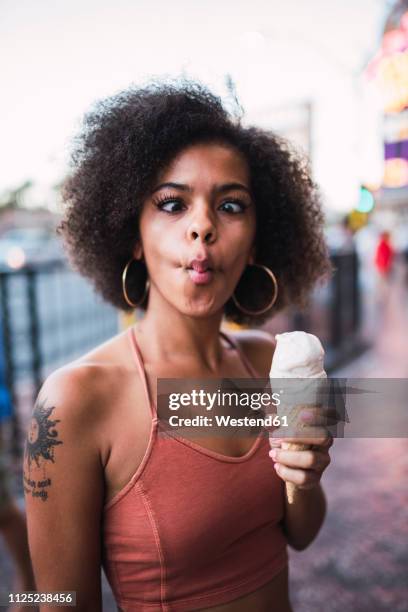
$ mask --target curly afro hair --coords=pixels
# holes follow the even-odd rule
[[[82,129],[74,141],[70,174],[63,185],[64,214],[56,232],[63,237],[66,252],[73,268],[89,279],[104,299],[125,312],[132,309],[124,299],[122,288],[122,273],[139,239],[139,217],[143,202],[151,190],[157,175],[184,148],[194,143],[219,142],[234,147],[244,155],[249,166],[251,186],[256,208],[256,263],[266,265],[274,272],[279,288],[278,297],[273,307],[262,315],[248,315],[239,310],[231,297],[224,305],[224,315],[227,320],[244,325],[259,325],[291,303],[302,308],[308,305],[311,291],[318,280],[327,279],[333,271],[323,233],[324,217],[317,188],[311,179],[307,161],[295,151],[287,141],[270,131],[242,124],[242,117],[227,112],[220,98],[196,81],[179,79],[175,82],[153,81],[143,87],[132,87],[118,94],[98,102],[85,116]],[[235,293],[241,305],[250,310],[260,310],[268,304],[272,295],[271,279],[258,267],[248,267],[242,275]],[[126,287],[131,300],[137,302],[143,293],[147,270],[134,274],[130,265]],[[148,296],[139,307],[146,311]]]

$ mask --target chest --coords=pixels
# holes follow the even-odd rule
[[[188,569],[211,560],[212,567],[219,560],[221,572],[227,556],[231,555],[231,561],[227,564],[232,566],[235,550],[245,551],[246,557],[256,559],[262,550],[269,550],[269,554],[277,548],[277,530],[284,513],[284,500],[282,482],[277,475],[268,456],[269,442],[265,438],[248,460],[236,462],[221,461],[183,443],[157,435],[147,462],[132,488],[131,498],[122,498],[114,508],[115,522],[121,525],[122,537],[127,541],[131,541],[137,528],[137,532],[149,533],[149,520],[153,519],[160,536],[161,544],[166,553],[167,564],[175,576],[185,576]],[[136,520],[129,521],[129,505]]]
[[[130,371],[127,377],[121,379],[121,383],[111,397],[110,416],[106,428],[107,460],[105,464],[105,479],[106,501],[108,501],[127,484],[142,462],[147,450],[152,427],[152,414],[145,386],[146,381],[149,395],[153,400],[154,406],[157,406],[157,384],[159,379],[180,379],[181,370],[184,372],[183,378],[203,380],[211,376],[196,369],[192,364],[184,363],[182,370],[179,364],[165,364],[153,366],[145,362],[144,367],[146,379],[142,378],[138,372]],[[194,436],[194,430],[189,432],[189,440],[204,448],[226,456],[239,457],[246,455],[254,445],[256,432],[240,428],[239,435],[202,435]],[[214,379],[227,378],[245,379],[249,377],[248,371],[235,351],[231,349],[226,351],[219,371]]]

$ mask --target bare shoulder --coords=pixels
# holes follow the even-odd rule
[[[33,408],[31,426],[35,425],[39,429],[42,424],[58,423],[58,427],[54,426],[53,435],[74,440],[78,443],[86,433],[88,449],[94,449],[95,453],[99,452],[97,441],[97,432],[100,419],[100,414],[98,398],[101,394],[98,388],[97,379],[102,377],[97,375],[94,367],[90,367],[83,364],[71,364],[54,370],[44,381],[39,391]],[[28,436],[36,434],[31,431]]]
[[[116,397],[118,388],[123,384],[124,370],[114,350],[109,351],[106,342],[91,351],[59,368],[50,373],[43,382],[38,394],[35,408],[45,405],[55,413],[61,421],[61,427],[67,427],[83,431],[87,430],[90,442],[98,433],[98,427],[106,416],[107,409],[112,402],[112,398]],[[108,397],[110,402],[105,401]]]
[[[104,405],[103,398],[111,398],[116,396],[118,388],[122,386],[124,378],[128,370],[128,362],[126,362],[126,347],[124,343],[124,334],[121,333],[94,348],[83,355],[50,373],[42,384],[39,395],[43,399],[48,398],[59,405],[61,409],[69,412],[71,420],[77,416],[82,419],[88,417],[94,419],[102,415]]]
[[[129,356],[130,347],[126,337],[126,333],[122,332],[74,360],[50,373],[41,386],[34,409],[36,411],[44,409],[51,411],[50,418],[59,419],[59,431],[66,436],[72,436],[79,440],[83,438],[87,440],[87,446],[99,454],[102,465],[106,465],[111,452],[113,433],[118,422],[124,415],[129,404],[129,396],[134,401],[143,390],[138,374]]]
[[[253,329],[241,330],[229,332],[239,345],[261,378],[268,377],[276,344],[276,340],[272,334],[264,330]]]
[[[42,384],[38,396],[43,401],[52,401],[64,407],[69,407],[69,411],[73,414],[79,412],[82,417],[85,410],[94,403],[98,393],[98,379],[102,380],[99,367],[90,364],[77,362],[72,362],[55,370],[49,374]]]

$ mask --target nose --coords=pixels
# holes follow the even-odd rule
[[[217,232],[216,227],[210,213],[206,209],[202,209],[199,211],[197,210],[188,228],[188,235],[190,240],[194,241],[201,238],[202,241],[206,243],[213,243],[216,239]]]

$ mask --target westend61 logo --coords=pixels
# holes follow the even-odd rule
[[[258,410],[272,406],[277,407],[281,402],[279,393],[266,393],[229,392],[219,390],[215,392],[207,392],[202,389],[198,390],[193,389],[191,392],[179,393],[169,393],[169,409],[174,411],[184,407],[192,406],[201,407],[208,411],[212,410],[214,407],[237,406],[250,408],[253,410]]]
[[[197,434],[197,428],[201,427],[205,429],[214,427],[223,429],[230,428],[256,427],[256,426],[272,428],[282,425],[287,427],[287,418],[278,416],[275,410],[282,404],[279,392],[270,393],[266,392],[228,391],[218,389],[212,392],[201,389],[193,389],[187,392],[168,392],[167,397],[168,401],[167,406],[170,411],[178,411],[177,414],[171,414],[166,420],[171,428],[194,427]],[[205,414],[196,414],[202,410]],[[254,416],[253,411],[260,411]],[[270,413],[266,417],[264,412]]]

